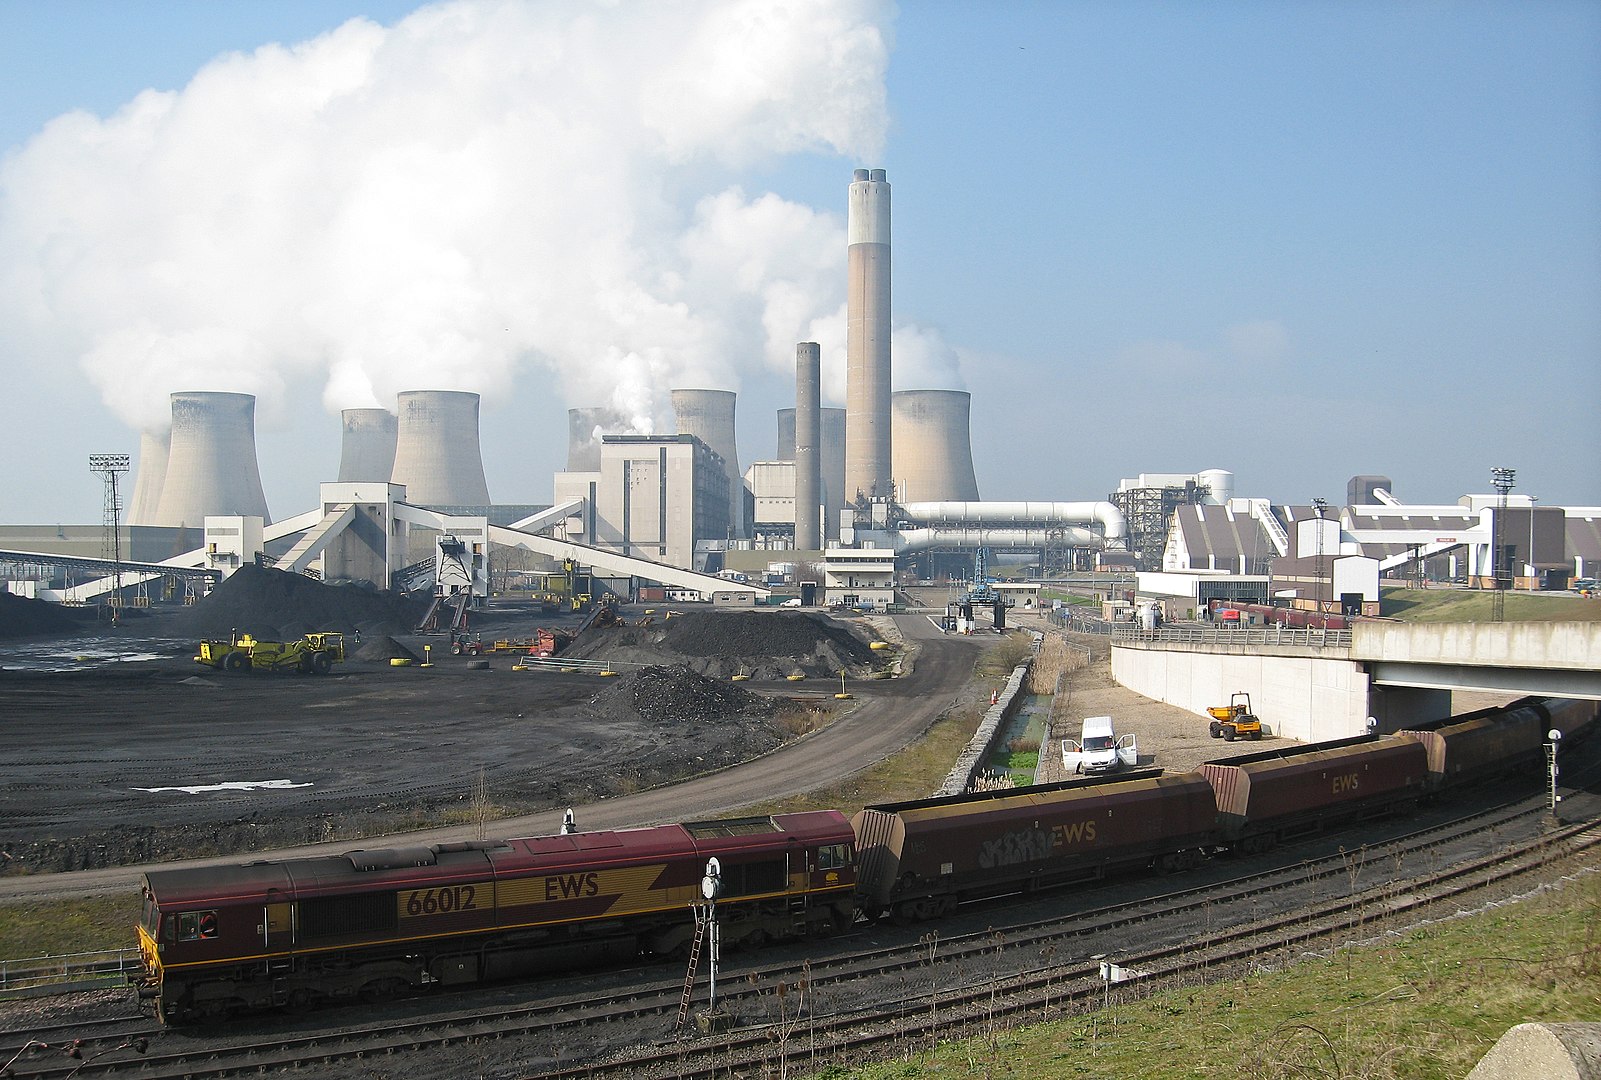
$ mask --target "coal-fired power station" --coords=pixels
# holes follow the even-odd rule
[[[893,472],[900,502],[977,502],[979,498],[970,444],[970,395],[963,390],[906,390],[892,393]]]
[[[342,483],[374,481],[388,483],[393,473],[398,439],[398,418],[387,410],[380,408],[343,409],[342,416],[343,431],[338,481]]]
[[[490,505],[479,436],[479,394],[459,391],[419,390],[397,394],[397,437],[392,482],[406,486],[406,501],[416,506],[483,507]]]
[[[892,497],[891,344],[891,262],[890,239],[891,212],[890,189],[885,170],[856,169],[849,190],[847,222],[848,263],[845,491],[836,497],[847,504],[860,495],[883,498]]]
[[[255,396],[246,394],[215,392],[180,392],[171,394],[171,434],[155,524],[203,529],[206,516],[255,516],[270,521],[258,466],[254,426]]]

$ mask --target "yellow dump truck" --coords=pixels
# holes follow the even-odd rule
[[[1240,737],[1258,741],[1261,737],[1261,723],[1252,711],[1248,692],[1236,692],[1231,697],[1229,706],[1208,706],[1208,712],[1211,716],[1210,733],[1213,738],[1221,738],[1231,742]]]
[[[199,653],[194,658],[198,663],[226,672],[271,671],[289,671],[307,674],[328,674],[334,664],[345,661],[345,650],[342,633],[322,632],[307,635],[297,640],[285,642],[260,641],[249,635],[231,635],[228,640],[203,641],[199,643]]]

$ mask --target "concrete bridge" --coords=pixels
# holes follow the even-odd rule
[[[1405,623],[1360,621],[1349,631],[1278,628],[1163,628],[1154,632],[1119,626],[1113,634],[1112,671],[1118,682],[1140,693],[1203,715],[1208,705],[1226,704],[1233,691],[1250,692],[1254,711],[1272,732],[1312,742],[1365,733],[1372,717],[1379,732],[1450,715],[1450,692],[1463,690],[1601,699],[1601,623]]]

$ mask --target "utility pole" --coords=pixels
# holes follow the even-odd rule
[[[1498,493],[1498,503],[1493,522],[1491,564],[1493,579],[1492,608],[1492,622],[1504,622],[1505,594],[1508,584],[1503,566],[1505,560],[1504,543],[1504,520],[1507,508],[1507,498],[1515,482],[1515,469],[1504,467],[1495,467],[1491,469],[1493,485]]]
[[[121,505],[118,487],[118,477],[129,470],[131,459],[127,454],[96,454],[89,457],[90,471],[102,474],[104,482],[103,520],[105,537],[103,554],[111,560],[113,587],[109,604],[112,625],[120,625],[120,613],[122,580],[121,575],[120,518]]]

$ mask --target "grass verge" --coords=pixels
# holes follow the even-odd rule
[[[1381,589],[1381,615],[1409,622],[1491,622],[1493,614],[1493,595],[1490,591],[1462,589],[1415,589],[1391,587]],[[1509,591],[1504,596],[1504,622],[1578,622],[1601,621],[1601,598],[1588,598]]]
[[[905,1048],[896,1059],[853,1070],[833,1068],[818,1074],[831,1080],[897,1080],[909,1077],[1006,1077],[1015,1080],[1140,1077],[1149,1080],[1202,1077],[1282,1079],[1316,1077],[1338,1080],[1455,1080],[1467,1074],[1507,1029],[1522,1022],[1601,1022],[1601,881],[1593,873],[1515,903],[1495,906],[1475,915],[1413,928],[1361,928],[1371,944],[1293,962],[1280,971],[1146,993],[1134,982],[1112,991],[1110,1008],[1052,1022],[1007,1029],[970,1025],[963,1038]]]

